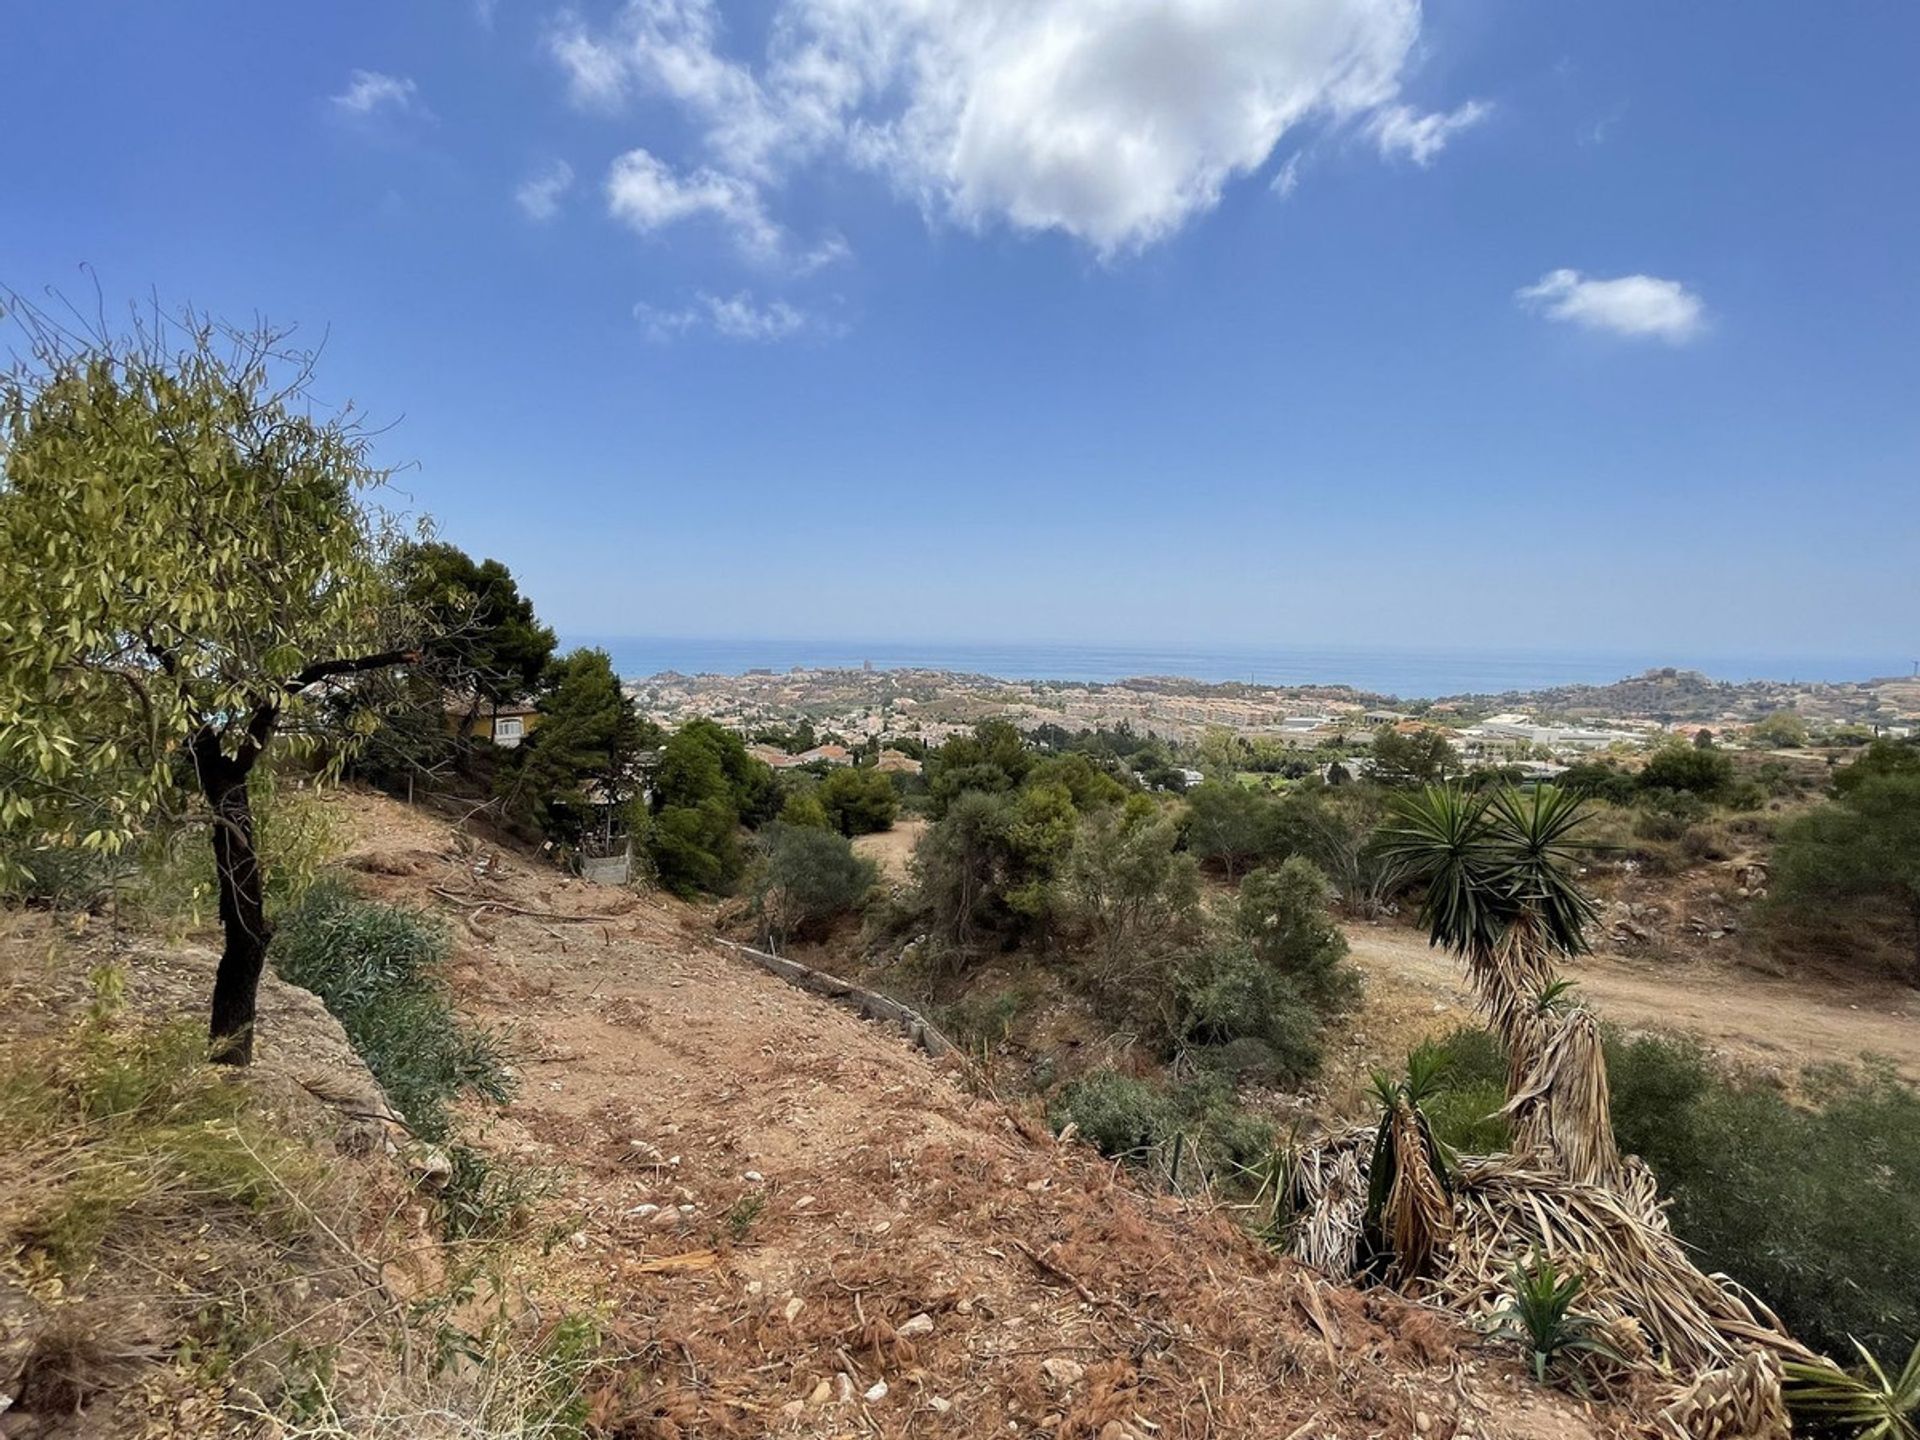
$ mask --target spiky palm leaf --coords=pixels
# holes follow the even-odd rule
[[[1856,1340],[1855,1345],[1865,1363],[1862,1372],[1850,1374],[1829,1363],[1787,1363],[1784,1368],[1786,1402],[1795,1419],[1815,1429],[1830,1429],[1849,1433],[1857,1440],[1920,1440],[1920,1344],[1916,1345],[1899,1374],[1890,1378],[1875,1356]]]
[[[1589,1355],[1625,1364],[1624,1357],[1607,1337],[1601,1320],[1573,1309],[1584,1287],[1584,1278],[1577,1273],[1563,1272],[1548,1255],[1536,1248],[1527,1262],[1516,1263],[1510,1276],[1511,1292],[1507,1302],[1496,1316],[1493,1335],[1520,1342],[1526,1347],[1536,1380],[1543,1385],[1555,1364]]]
[[[1573,882],[1569,870],[1582,845],[1576,835],[1586,816],[1581,798],[1549,787],[1471,795],[1454,786],[1434,787],[1396,800],[1394,822],[1382,832],[1381,854],[1428,885],[1422,912],[1432,943],[1465,955],[1489,951],[1522,914],[1534,916],[1553,948],[1570,955],[1585,950],[1584,929],[1595,909]]]

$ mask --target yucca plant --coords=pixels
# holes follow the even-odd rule
[[[1782,1366],[1786,1402],[1798,1428],[1848,1435],[1857,1440],[1920,1440],[1920,1343],[1916,1345],[1899,1374],[1891,1379],[1874,1355],[1856,1340],[1854,1344],[1864,1363],[1862,1371],[1849,1373],[1832,1364],[1788,1362]]]
[[[1421,915],[1433,943],[1469,958],[1488,955],[1522,918],[1537,925],[1545,942],[1560,953],[1577,954],[1586,950],[1585,930],[1596,912],[1571,878],[1572,863],[1584,847],[1577,834],[1587,815],[1581,798],[1546,786],[1474,796],[1448,785],[1397,800],[1395,822],[1383,832],[1381,852],[1428,885]]]
[[[1368,1195],[1361,1233],[1367,1268],[1402,1286],[1426,1276],[1452,1233],[1453,1209],[1446,1155],[1420,1107],[1441,1089],[1447,1062],[1443,1051],[1427,1044],[1410,1053],[1405,1078],[1397,1082],[1381,1070],[1373,1073],[1373,1086],[1382,1108],[1368,1176]]]
[[[1536,1247],[1528,1261],[1516,1263],[1511,1275],[1512,1294],[1497,1315],[1491,1333],[1497,1338],[1520,1342],[1526,1350],[1535,1380],[1545,1385],[1556,1366],[1576,1366],[1581,1358],[1590,1355],[1619,1364],[1627,1363],[1623,1355],[1607,1338],[1603,1322],[1573,1308],[1584,1287],[1583,1276],[1562,1270],[1552,1259]],[[1578,1384],[1577,1372],[1569,1375]]]

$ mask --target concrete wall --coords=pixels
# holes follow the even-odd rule
[[[953,1052],[955,1047],[940,1031],[916,1011],[890,998],[797,962],[732,942],[723,942],[764,969],[798,987],[851,1008],[866,1018],[896,1025],[910,1041],[936,1059]]]

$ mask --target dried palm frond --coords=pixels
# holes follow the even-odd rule
[[[1656,1418],[1655,1430],[1676,1440],[1788,1440],[1792,1429],[1783,1396],[1781,1363],[1776,1355],[1756,1348],[1729,1365],[1704,1372],[1663,1407]]]
[[[1359,1242],[1367,1205],[1367,1187],[1363,1171],[1372,1146],[1372,1130],[1358,1130],[1337,1142],[1305,1149],[1297,1158],[1293,1173],[1294,1211],[1291,1252],[1297,1259],[1337,1280],[1349,1280],[1355,1272]]]
[[[1436,1147],[1417,1109],[1403,1096],[1396,1104],[1392,1119],[1392,1143],[1395,1160],[1394,1171],[1381,1220],[1381,1230],[1392,1257],[1388,1273],[1391,1282],[1403,1286],[1430,1275],[1453,1230],[1453,1203],[1445,1188]]]
[[[1521,1157],[1463,1160],[1455,1175],[1456,1212],[1451,1262],[1436,1278],[1437,1295],[1463,1314],[1491,1314],[1498,1307],[1512,1266],[1537,1247],[1552,1257],[1577,1258],[1587,1279],[1587,1303],[1602,1315],[1632,1322],[1641,1334],[1650,1358],[1684,1374],[1729,1365],[1753,1348],[1769,1349],[1785,1359],[1812,1361],[1813,1355],[1731,1287],[1699,1271],[1655,1208],[1650,1215],[1606,1186],[1570,1181],[1555,1168],[1542,1168]]]
[[[1563,1168],[1568,1179],[1578,1184],[1610,1185],[1620,1173],[1620,1157],[1611,1122],[1609,1085],[1598,1026],[1591,1013],[1579,1008],[1560,1016],[1540,1019],[1550,1031],[1529,1074],[1501,1111],[1512,1120],[1515,1153],[1543,1151]]]

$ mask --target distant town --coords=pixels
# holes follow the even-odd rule
[[[1736,742],[1774,716],[1792,715],[1812,733],[1847,738],[1910,736],[1920,724],[1920,677],[1888,678],[1853,683],[1719,682],[1692,671],[1657,668],[1612,684],[1404,701],[1343,686],[1284,687],[1145,677],[1110,683],[1016,680],[921,669],[796,669],[732,675],[663,673],[624,682],[642,712],[668,729],[704,716],[746,735],[800,734],[816,741],[793,752],[763,743],[770,764],[844,763],[854,749],[933,746],[990,718],[1005,719],[1025,731],[1123,729],[1178,745],[1195,743],[1218,731],[1305,751],[1364,747],[1381,728],[1444,730],[1464,762],[1524,767],[1548,775],[1561,763],[1600,753],[1644,749],[1676,734]]]

